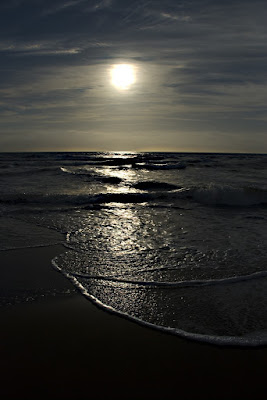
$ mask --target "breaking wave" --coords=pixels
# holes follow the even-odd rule
[[[136,163],[132,165],[132,167],[137,169],[156,170],[162,170],[181,169],[185,169],[186,167],[187,166],[183,163],[178,163],[172,164],[166,163],[162,164],[144,163]]]
[[[133,186],[135,189],[146,190],[154,190],[158,191],[163,190],[169,191],[171,190],[178,189],[179,187],[175,185],[163,182],[151,181],[141,181],[133,185]]]
[[[238,188],[230,186],[214,186],[198,188],[180,188],[174,185],[162,182],[149,181],[147,182],[139,182],[131,186],[135,189],[142,190],[142,192],[111,192],[105,193],[91,194],[35,194],[31,193],[27,194],[4,194],[0,195],[0,203],[14,205],[18,204],[29,205],[35,205],[58,206],[62,205],[75,206],[82,206],[109,203],[146,203],[155,201],[159,201],[158,206],[168,205],[174,207],[176,201],[182,201],[188,204],[194,202],[209,206],[247,207],[256,206],[267,206],[267,190],[252,187]],[[121,179],[116,177],[103,178],[103,183],[113,184],[117,184],[121,183]]]
[[[151,199],[150,195],[143,193],[105,193],[107,194],[99,193],[101,194],[89,195],[62,195],[64,194],[56,195],[41,195],[35,194],[14,195],[0,196],[0,203],[9,204],[40,205],[71,205],[75,206],[80,205],[84,205],[108,203],[114,202],[119,203],[138,203],[145,202]]]
[[[195,201],[208,205],[240,206],[246,206],[263,205],[267,204],[267,190],[255,187],[244,187],[222,186],[212,185],[212,186],[200,188],[197,188],[192,192],[192,196]]]

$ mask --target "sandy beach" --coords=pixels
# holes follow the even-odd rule
[[[51,259],[65,248],[59,246],[2,251],[0,255],[2,273],[1,292],[7,296],[8,292],[19,292],[24,288],[38,295],[31,297],[1,307],[1,385],[0,394],[2,399],[168,399],[265,399],[267,392],[266,367],[267,357],[267,348],[229,348],[193,342],[152,330],[101,310],[91,303],[73,288],[72,284],[51,266]],[[42,297],[42,291],[47,294]]]

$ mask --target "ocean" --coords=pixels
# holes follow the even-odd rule
[[[222,345],[253,346],[267,345],[267,168],[267,155],[251,154],[97,152],[55,153],[0,153],[0,250],[48,246],[60,243],[64,245],[65,251],[52,260],[52,266],[65,275],[82,294],[102,308],[152,328],[190,339]],[[36,301],[42,294],[30,293],[26,288],[18,293],[2,293],[0,301],[1,306],[11,305],[30,297]]]

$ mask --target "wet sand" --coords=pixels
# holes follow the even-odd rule
[[[238,348],[220,347],[185,340],[140,326],[130,321],[108,313],[98,308],[73,289],[71,283],[51,266],[51,258],[62,251],[61,245],[44,248],[13,250],[0,252],[1,277],[0,290],[7,298],[9,293],[21,293],[25,289],[37,295],[25,297],[20,301],[14,301],[1,308],[1,378],[0,395],[2,399],[161,399],[228,399],[265,399],[267,395],[267,348]]]

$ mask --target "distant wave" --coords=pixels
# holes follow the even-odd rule
[[[72,168],[73,166],[64,167],[60,167],[60,171],[67,174],[74,175],[78,175],[90,177],[92,174],[92,170],[88,169],[88,165],[86,164],[83,168],[83,166],[78,167],[78,169],[76,165],[76,168]]]
[[[142,162],[142,160],[138,160],[129,159],[131,160],[120,159],[116,159],[116,160],[89,162],[85,164],[76,164],[81,166],[81,168],[72,169],[70,168],[72,165],[61,167],[62,172],[77,174],[89,173],[91,168],[91,170],[97,167],[115,167],[122,168],[124,167],[136,169],[155,170],[163,170],[182,169],[186,169],[186,164],[181,162],[175,163],[165,163],[167,162],[162,163]]]
[[[118,177],[114,176],[105,176],[97,174],[88,164],[86,166],[78,168],[65,167],[61,167],[60,170],[64,173],[66,173],[72,175],[79,176],[87,178],[90,178],[90,180],[98,181],[98,182],[110,184],[118,184],[122,182],[122,179]]]
[[[9,166],[4,168],[2,167],[0,171],[0,176],[13,176],[20,175],[18,176],[37,174],[47,172],[55,174],[58,170],[58,167],[53,166],[47,167],[29,167],[19,166],[21,167],[15,166]]]
[[[144,163],[136,163],[132,165],[132,167],[138,169],[157,170],[179,169],[185,169],[186,167],[187,166],[183,163],[178,163],[172,164],[166,163],[162,164]]]

